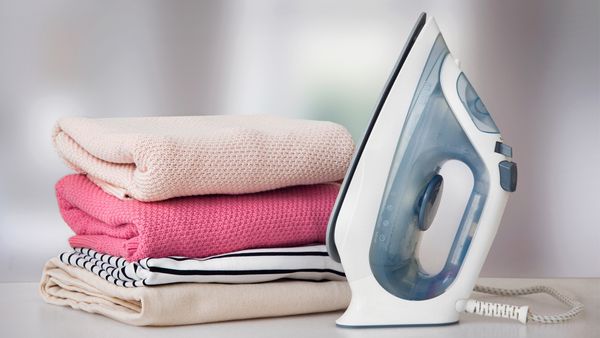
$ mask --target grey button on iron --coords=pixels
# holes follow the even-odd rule
[[[442,191],[443,191],[443,177],[440,175],[434,175],[434,177],[430,180],[418,202],[417,209],[418,213],[417,222],[417,227],[422,231],[426,231],[430,227],[432,223],[440,203]]]
[[[500,180],[500,184],[504,191],[513,192],[516,190],[517,180],[517,165],[515,162],[507,161],[501,161],[499,164]]]
[[[495,147],[495,152],[502,154],[507,157],[511,158],[512,156],[512,147],[510,147],[510,146],[500,142],[496,142]]]

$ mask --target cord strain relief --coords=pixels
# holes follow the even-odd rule
[[[527,322],[528,314],[528,306],[521,306],[481,301],[472,299],[468,299],[465,305],[465,312],[483,316],[501,318],[516,320],[524,324]]]

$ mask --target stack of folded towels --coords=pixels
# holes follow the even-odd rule
[[[52,140],[60,156],[77,173],[63,178],[55,185],[61,215],[75,234],[69,241],[73,249],[48,261],[44,268],[40,289],[46,302],[100,314],[132,325],[177,325],[338,310],[347,307],[350,297],[341,266],[328,257],[324,244],[327,222],[354,148],[351,136],[343,127],[330,122],[299,120],[265,116],[196,116],[190,117],[113,118],[109,119],[65,118],[57,123]]]

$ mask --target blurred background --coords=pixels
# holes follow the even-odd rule
[[[84,116],[97,117],[162,115],[239,114],[264,113],[335,121],[347,127],[358,142],[390,71],[420,11],[434,15],[445,37],[447,44],[491,112],[507,143],[513,146],[519,169],[519,187],[512,197],[482,275],[510,277],[600,277],[600,46],[600,6],[597,0],[560,1],[536,0],[393,1],[361,2],[327,0],[163,1],[0,0],[0,152],[4,163],[0,171],[0,281],[38,281],[44,261],[67,248],[66,238],[72,234],[58,214],[52,185],[68,171],[56,155],[49,141],[53,124],[60,116]]]

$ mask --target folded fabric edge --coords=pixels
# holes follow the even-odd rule
[[[88,179],[101,188],[105,192],[110,195],[118,198],[122,200],[129,200],[133,199],[125,188],[114,185],[108,182],[98,178],[88,175],[86,175]]]
[[[111,284],[80,268],[69,266],[62,263],[58,258],[54,257],[44,264],[41,280],[38,291],[44,301],[49,304],[68,307],[90,313],[99,314],[124,323],[139,326],[145,325],[141,316],[143,309],[139,293],[133,292],[112,297],[110,292],[106,292],[105,286]]]
[[[345,276],[342,266],[328,256],[324,245],[310,245],[298,247],[253,249],[244,250],[202,258],[194,258],[175,256],[160,258],[146,258],[129,263],[125,258],[102,253],[89,248],[76,248],[72,251],[62,253],[58,257],[62,263],[82,268],[120,287],[135,287],[165,285],[184,282],[207,283],[246,284],[272,281],[286,279],[316,281],[335,280],[345,280]]]
[[[255,318],[274,317],[341,310],[348,306],[350,298],[350,291],[346,282],[338,281],[318,282],[286,281],[251,284],[219,284],[185,283],[148,288],[119,288],[80,268],[67,266],[54,257],[45,265],[40,286],[40,292],[45,302],[56,305],[67,306],[87,312],[100,314],[127,324],[139,326],[167,326],[205,323]],[[139,301],[139,311],[134,310]]]
[[[118,198],[123,199],[131,195],[126,188],[128,182],[131,181],[131,176],[136,167],[136,163],[120,163],[108,161],[90,152],[81,145],[65,131],[61,128],[60,121],[55,124],[52,136],[52,142],[57,153],[69,168],[80,174],[84,174],[92,181],[107,193]],[[85,157],[86,159],[75,161],[75,158],[70,158],[78,153],[77,158]],[[113,177],[107,176],[101,173],[113,171]],[[125,177],[127,182],[119,182],[118,176]],[[114,174],[116,169],[120,174]],[[107,168],[112,167],[112,169]]]
[[[87,134],[73,127],[78,124],[86,124],[90,130],[91,122],[97,119],[73,118],[65,118],[59,120],[55,125],[53,133],[53,143],[58,153],[67,165],[79,173],[84,173],[106,192],[111,195],[123,199],[129,197],[145,202],[154,202],[179,197],[216,194],[228,194],[235,195],[273,190],[295,185],[306,185],[323,183],[342,179],[346,168],[338,168],[339,173],[333,177],[314,179],[308,179],[302,176],[295,179],[288,179],[278,184],[272,183],[261,183],[259,187],[226,187],[197,188],[203,191],[167,192],[141,183],[140,176],[146,177],[144,181],[148,181],[147,174],[141,175],[137,169],[138,165],[143,168],[147,167],[136,161],[130,151],[124,151],[119,143],[112,144],[111,138],[102,136],[101,142],[94,142],[104,144],[108,142],[111,147],[118,149],[128,157],[124,159],[116,159],[107,157],[105,153],[90,147],[89,137],[82,137]],[[344,150],[335,152],[346,154],[347,159],[341,159],[334,163],[349,162],[354,148],[354,144],[348,131],[341,125],[327,121],[311,121],[330,124],[329,129],[337,131],[345,135],[340,142],[339,148]],[[99,134],[103,134],[100,130]]]

